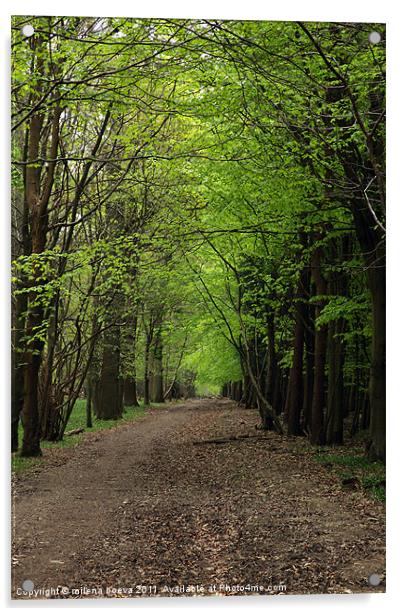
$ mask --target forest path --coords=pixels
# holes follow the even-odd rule
[[[24,580],[33,580],[36,589],[64,587],[65,597],[87,596],[85,587],[100,596],[122,595],[112,589],[126,589],[123,594],[139,596],[154,594],[167,595],[185,594],[180,585],[199,585],[198,594],[237,594],[278,592],[277,585],[286,584],[286,594],[384,591],[384,586],[369,588],[366,581],[371,572],[383,575],[385,534],[384,507],[372,501],[361,491],[345,492],[332,472],[314,461],[313,455],[303,447],[306,440],[256,432],[257,411],[240,408],[230,400],[191,400],[163,409],[153,409],[143,418],[107,431],[91,433],[76,447],[47,454],[51,459],[41,468],[16,477],[13,504],[14,534],[13,597]],[[194,441],[251,433],[255,437],[218,444],[194,444]],[[236,585],[254,587],[242,591]],[[72,589],[84,589],[76,596]],[[219,588],[222,583],[235,588]]]

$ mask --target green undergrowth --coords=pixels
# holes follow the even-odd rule
[[[115,420],[99,420],[94,417],[92,418],[93,428],[86,428],[86,399],[78,399],[75,405],[66,428],[66,432],[80,428],[85,428],[84,432],[76,435],[66,436],[62,440],[57,442],[41,441],[41,449],[68,448],[74,446],[82,440],[87,433],[101,430],[110,429],[117,425],[134,421],[146,415],[148,408],[142,404],[138,407],[126,407],[122,418]],[[12,454],[12,471],[19,473],[40,465],[44,462],[44,457],[30,458],[22,458],[17,452]],[[166,407],[168,403],[152,403],[152,408]],[[22,443],[23,433],[23,429],[21,425],[19,427],[19,442]]]
[[[355,482],[376,500],[385,502],[385,465],[380,461],[373,462],[369,461],[361,448],[353,448],[349,451],[339,450],[334,451],[334,447],[321,447],[315,454],[315,460],[331,469],[339,477],[340,481],[345,483],[346,485],[350,482]]]

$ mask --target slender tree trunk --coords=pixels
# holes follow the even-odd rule
[[[138,307],[134,307],[132,325],[130,329],[130,335],[128,336],[129,350],[129,369],[125,371],[126,373],[126,377],[123,382],[124,394],[124,404],[127,406],[131,406],[138,407],[139,405],[137,393],[137,372],[136,367],[137,355],[136,351],[138,331]]]
[[[288,418],[288,435],[301,435],[300,417],[303,401],[303,352],[304,328],[300,316],[297,316],[295,329],[294,340],[293,363],[290,373],[289,386],[289,403],[287,416]]]
[[[296,313],[296,318],[294,338],[294,343],[293,362],[290,374],[289,387],[288,428],[288,435],[301,435],[302,433],[300,422],[301,413],[303,405],[303,369],[304,347],[304,332],[307,320],[306,299],[306,294],[308,282],[308,268],[304,268],[300,275],[297,292]]]
[[[19,444],[18,431],[19,423],[24,401],[24,377],[23,354],[22,350],[23,344],[23,336],[25,329],[25,315],[27,307],[27,297],[25,293],[16,296],[15,305],[15,327],[13,333],[12,369],[11,394],[11,451],[14,452],[18,450]]]
[[[267,430],[271,430],[274,428],[279,434],[283,434],[283,429],[280,420],[279,420],[275,411],[263,394],[260,384],[254,372],[251,357],[250,347],[246,341],[245,346],[245,362],[252,387],[252,389],[255,395],[262,422],[262,429]]]
[[[307,434],[311,432],[311,428],[312,418],[311,418],[313,394],[314,380],[314,348],[315,342],[314,333],[312,329],[313,325],[313,321],[309,318],[308,324],[305,330],[305,363],[304,386],[303,411],[303,429]],[[310,315],[310,307],[308,307],[308,312]]]
[[[326,359],[327,337],[327,326],[322,326],[316,329],[315,335],[314,358],[314,378],[312,408],[311,419],[311,429],[310,440],[312,444],[322,445],[325,443],[324,420],[325,392],[325,371]],[[318,296],[324,296],[326,293],[327,286],[321,270],[322,266],[323,251],[321,247],[315,249],[312,258],[312,274]],[[324,300],[320,299],[317,303],[316,308],[316,321],[319,316],[324,305]]]
[[[290,396],[291,390],[290,383],[291,385],[290,372],[291,372],[289,369],[289,374],[287,379],[286,390],[286,395],[284,399],[283,417],[286,424],[288,421],[289,416],[289,412]]]
[[[147,334],[145,346],[144,357],[144,406],[149,406],[150,402],[150,384],[149,365],[149,361],[151,340],[152,340],[151,336]]]
[[[328,410],[327,433],[327,444],[343,444],[343,429],[344,413],[343,402],[344,398],[343,375],[343,371],[344,357],[342,343],[338,336],[342,332],[343,328],[342,323],[338,321],[330,324],[328,328]]]
[[[370,401],[369,396],[367,391],[365,391],[361,399],[361,417],[360,430],[367,430],[370,426]]]
[[[279,408],[275,406],[275,393],[277,388],[278,378],[278,372],[277,357],[275,345],[275,328],[274,317],[271,315],[267,315],[267,341],[268,349],[267,347],[268,355],[267,367],[266,384],[266,397],[269,402],[274,408]]]
[[[152,367],[151,392],[151,398],[152,402],[160,403],[164,401],[163,392],[163,348],[161,332],[159,328],[155,335],[152,353]]]
[[[13,325],[12,336],[12,346],[11,368],[12,372],[11,387],[11,452],[16,452],[19,447],[19,438],[18,429],[24,401],[24,372],[23,357],[24,337],[28,300],[26,292],[26,283],[25,276],[21,276],[14,289],[20,293],[14,293],[15,302],[12,306],[12,321]],[[21,243],[12,238],[12,260],[17,259],[21,253],[26,256],[30,255],[32,248],[29,227],[29,206],[27,200],[27,191],[25,190],[21,198],[20,190],[13,190],[12,206],[17,205],[12,217],[15,221],[16,235],[21,237]],[[22,147],[24,160],[28,158],[29,131],[25,129]],[[27,187],[26,170],[24,166],[23,173],[23,184]]]
[[[341,336],[345,328],[345,320],[339,317],[336,321],[332,321],[328,328],[328,402],[327,425],[327,436],[326,440],[328,444],[343,444],[344,403],[345,396],[344,387],[344,351]],[[344,297],[347,292],[347,280],[345,274],[341,271],[337,271],[332,273],[329,283],[329,293],[338,297]],[[348,245],[348,238],[343,238],[341,242],[333,242],[334,254],[334,260],[342,261],[345,250]]]
[[[42,362],[40,377],[40,392],[39,408],[41,428],[41,439],[52,441],[60,440],[60,424],[61,422],[60,411],[54,398],[53,375],[53,363],[58,329],[59,293],[57,293],[52,307],[48,312],[49,325],[48,326],[46,352],[45,361]]]
[[[283,372],[277,364],[277,370],[276,368],[277,375],[276,377],[272,403],[273,408],[277,409],[278,416],[282,413],[283,408],[283,380],[284,382]]]
[[[87,379],[86,396],[86,426],[87,428],[91,428],[93,427],[92,418],[92,380],[89,376]]]

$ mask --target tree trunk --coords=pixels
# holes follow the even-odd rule
[[[314,382],[314,352],[315,338],[313,328],[313,321],[310,317],[311,307],[308,305],[307,310],[309,317],[307,326],[305,329],[305,363],[304,386],[303,411],[303,431],[307,433],[307,434],[311,432],[311,427],[312,419],[311,415],[312,409],[313,392]]]
[[[21,456],[26,457],[42,456],[40,445],[40,425],[39,420],[38,397],[39,372],[41,360],[40,354],[34,352],[42,350],[33,348],[25,353],[24,388],[23,421],[24,434],[21,452]],[[29,325],[26,332],[32,332],[32,327],[35,327],[36,320],[29,319]]]
[[[124,381],[124,402],[125,406],[134,407],[138,407],[139,405],[137,397],[137,386],[135,378],[126,378]]]
[[[344,355],[342,343],[338,336],[343,331],[343,324],[339,320],[330,324],[328,328],[328,409],[327,436],[326,440],[327,444],[343,444],[343,430],[344,412],[343,403],[344,397],[343,374]]]
[[[294,338],[294,343],[293,364],[290,372],[289,387],[288,426],[288,435],[301,435],[302,433],[300,422],[301,411],[303,406],[303,369],[304,347],[304,331],[307,319],[307,311],[306,296],[307,286],[309,281],[307,268],[304,268],[300,275],[297,292],[296,313],[296,318]]]
[[[98,418],[106,420],[117,419],[121,417],[123,413],[123,404],[122,389],[120,375],[120,332],[118,326],[113,325],[105,331],[103,346],[102,364],[100,378],[98,385]]]
[[[24,293],[16,296],[15,307],[15,325],[13,335],[12,368],[11,393],[11,451],[14,452],[18,450],[19,443],[18,432],[20,417],[23,408],[24,396],[24,377],[23,354],[22,350],[23,342],[23,336],[25,329],[25,314],[27,307],[27,295]]]
[[[160,403],[164,401],[163,390],[163,347],[161,331],[159,329],[156,333],[152,353],[152,372],[151,385],[150,389],[151,393],[150,397],[152,402]]]
[[[287,415],[288,419],[288,435],[301,435],[300,417],[303,401],[303,349],[304,329],[303,324],[299,316],[297,315],[294,338],[293,364],[290,372],[289,387],[289,403]]]
[[[340,318],[331,322],[328,328],[328,402],[326,442],[329,444],[343,444],[344,402],[345,397],[344,386],[344,350],[341,335],[344,331],[346,325],[344,319]],[[340,271],[336,271],[331,274],[329,285],[329,293],[338,297],[344,297],[347,292],[347,279],[344,272]],[[334,260],[342,261],[344,255],[349,245],[348,237],[344,237],[341,242],[333,241],[334,255]]]
[[[46,355],[42,363],[40,375],[39,409],[41,428],[41,439],[52,441],[56,441],[60,440],[60,425],[62,420],[57,402],[54,397],[53,374],[53,365],[54,355],[58,331],[59,293],[57,293],[52,306],[47,312],[49,321],[47,334]]]
[[[250,348],[248,342],[246,341],[244,349],[245,351],[244,358],[251,384],[256,400],[261,418],[262,429],[267,430],[275,429],[280,435],[284,432],[280,421],[277,416],[276,412],[267,400],[262,392],[260,384],[253,370]]]
[[[327,337],[327,326],[322,326],[316,329],[315,335],[314,356],[314,379],[313,392],[310,443],[322,446],[325,442],[324,421],[325,391],[325,371],[326,359]],[[319,246],[313,253],[311,262],[313,279],[315,283],[317,296],[323,296],[326,294],[326,282],[321,272],[323,253],[323,249]],[[324,300],[321,299],[317,301],[316,310],[316,321],[319,316],[324,305]]]
[[[275,345],[275,328],[274,317],[270,315],[267,315],[267,343],[268,347],[267,350],[268,354],[266,382],[266,397],[268,401],[274,408],[279,408],[275,406],[275,394],[277,390],[278,380],[278,372],[277,357]]]
[[[92,418],[92,380],[88,375],[87,379],[86,396],[86,426],[87,428],[91,428],[93,427]]]
[[[150,382],[149,367],[149,363],[150,347],[152,339],[150,335],[147,335],[145,344],[144,359],[144,406],[149,406],[150,402]]]

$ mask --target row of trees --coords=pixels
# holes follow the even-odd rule
[[[24,432],[21,455],[40,455],[40,439],[61,439],[77,398],[86,392],[89,422],[92,405],[98,418],[119,418],[127,405],[153,401],[218,391],[260,411],[261,427],[295,435],[306,434],[314,444],[342,443],[344,418],[351,413],[353,430],[369,429],[368,448],[371,458],[385,458],[385,310],[384,43],[374,46],[367,41],[372,25],[17,17],[13,24],[13,371],[12,448],[18,450],[18,426],[21,415]],[[26,41],[21,36],[21,26],[32,23],[36,33]]]

